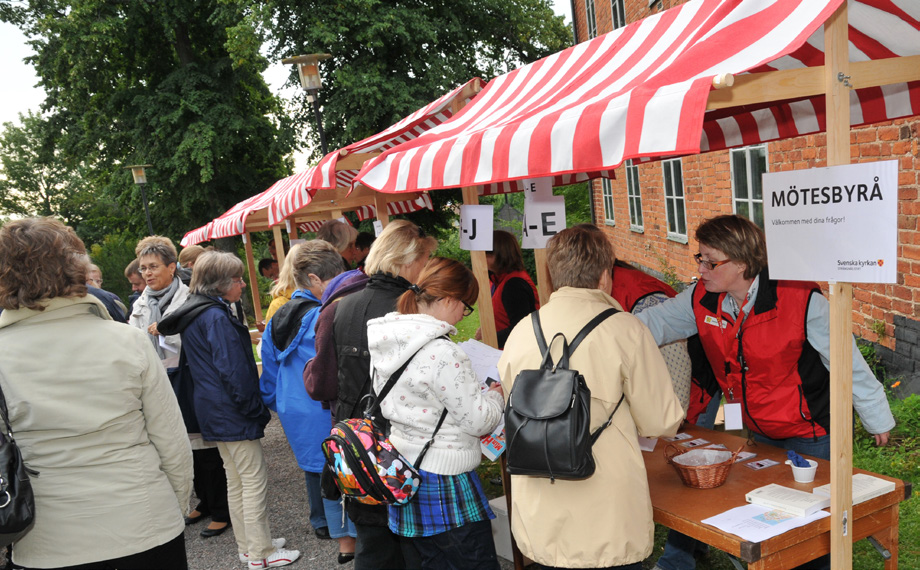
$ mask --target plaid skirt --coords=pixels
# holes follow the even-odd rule
[[[388,506],[389,527],[392,532],[403,537],[423,537],[435,535],[457,528],[466,524],[495,518],[476,472],[472,471],[458,475],[441,475],[419,470],[421,481],[418,493],[410,502],[401,506]]]

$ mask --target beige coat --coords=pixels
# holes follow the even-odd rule
[[[652,509],[646,473],[637,435],[652,437],[674,434],[685,413],[673,391],[667,367],[648,329],[631,314],[622,312],[606,320],[591,333],[572,356],[569,367],[583,374],[591,391],[591,430],[595,430],[606,421],[624,391],[626,399],[594,446],[596,473],[586,480],[570,481],[512,475],[512,531],[522,554],[544,565],[571,568],[618,566],[642,561],[651,554],[653,539]],[[548,303],[539,310],[547,342],[557,332],[563,332],[570,342],[590,319],[611,306],[620,308],[610,296],[600,291],[567,287],[553,293]],[[507,399],[513,389],[515,377],[521,369],[538,369],[541,359],[530,318],[525,318],[512,330],[499,363],[499,371]],[[554,361],[558,358],[560,341],[553,348]]]
[[[41,474],[32,478],[36,507],[36,522],[32,530],[13,546],[15,563],[35,568],[77,565],[142,552],[172,540],[183,532],[192,480],[192,456],[178,404],[164,369],[145,334],[135,328],[112,321],[103,305],[93,296],[74,299],[57,298],[50,301],[44,311],[4,310],[0,317],[0,385],[8,403],[13,432],[27,465]]]

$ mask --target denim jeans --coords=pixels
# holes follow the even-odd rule
[[[305,472],[306,485],[310,512],[309,519],[310,523],[314,530],[327,526],[326,516],[321,491],[321,473]]]
[[[323,498],[324,509],[330,535],[334,539],[336,539],[348,536],[354,538],[357,536],[355,526],[345,512],[341,501],[337,501]]]

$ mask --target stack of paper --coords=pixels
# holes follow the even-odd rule
[[[790,488],[775,484],[770,484],[747,493],[745,497],[747,502],[774,509],[781,510],[799,517],[804,517],[830,506],[830,498],[815,494]]]
[[[852,503],[855,505],[886,494],[895,490],[895,482],[886,480],[866,474],[859,474],[854,474],[852,480]],[[814,494],[824,497],[831,497],[830,483],[812,489]]]

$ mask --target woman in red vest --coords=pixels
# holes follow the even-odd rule
[[[496,230],[493,235],[493,249],[486,256],[490,277],[493,309],[498,342],[498,348],[503,348],[506,340],[514,326],[523,318],[539,308],[538,294],[534,283],[524,268],[521,249],[514,235],[506,231]],[[481,339],[481,328],[476,334],[476,339]]]

